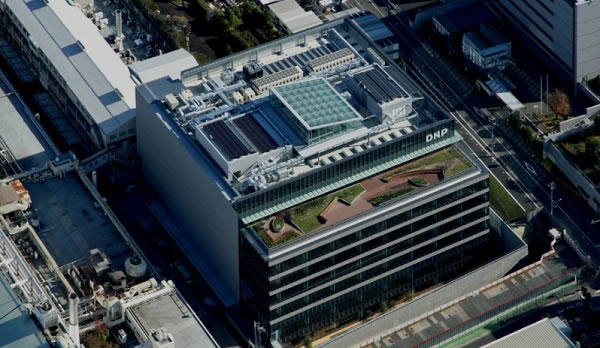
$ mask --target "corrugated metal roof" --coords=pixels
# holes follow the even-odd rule
[[[10,8],[14,15],[27,31],[31,40],[44,54],[82,105],[86,109],[105,135],[109,135],[135,117],[135,84],[131,78],[128,68],[119,58],[100,34],[94,24],[75,6],[71,6],[66,0],[26,0],[22,1],[7,1],[4,5]]]
[[[270,10],[291,33],[296,33],[320,24],[323,22],[316,16],[316,14],[310,11],[304,11],[295,0],[283,0],[268,6]]]
[[[374,41],[378,41],[384,39],[393,37],[395,35],[385,25],[378,17],[370,13],[365,15],[360,15],[352,19],[369,35],[369,37]]]
[[[574,348],[576,347],[571,340],[566,337],[560,330],[553,325],[550,319],[545,318],[537,322],[512,333],[493,342],[482,347],[483,348],[512,348],[516,347],[539,348]]]

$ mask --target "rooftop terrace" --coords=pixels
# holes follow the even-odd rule
[[[461,173],[473,167],[469,160],[463,156],[457,148],[451,146],[387,170],[331,193],[327,193],[292,207],[250,225],[268,248],[283,244],[298,237],[312,233],[391,201],[410,193],[415,192]]]

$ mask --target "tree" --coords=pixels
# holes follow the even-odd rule
[[[384,313],[388,311],[389,309],[387,304],[387,300],[386,302],[385,300],[380,303],[380,309],[382,313]]]
[[[600,136],[600,115],[595,115],[597,116],[594,116],[593,126],[591,127],[592,129],[592,134],[595,135]]]
[[[305,348],[312,348],[312,342],[310,336],[306,336],[308,337],[305,337],[304,344]]]
[[[556,113],[557,115],[566,116],[570,113],[570,103],[568,97],[565,92],[558,90],[554,90],[553,92],[549,93],[547,97],[548,105],[552,111]]]
[[[596,162],[600,161],[600,137],[596,136],[590,136],[586,138],[585,143],[585,154],[587,158],[591,161]]]

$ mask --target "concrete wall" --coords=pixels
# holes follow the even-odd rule
[[[517,236],[505,225],[500,233],[504,233],[503,239],[507,238],[507,243],[512,244],[515,248],[510,252],[426,295],[415,299],[403,306],[380,316],[369,322],[355,328],[319,346],[330,348],[354,347],[385,335],[389,332],[405,326],[409,322],[420,316],[448,303],[460,297],[468,294],[502,277],[528,254],[527,245]]]
[[[544,143],[544,158],[548,158],[569,178],[573,185],[577,187],[580,192],[585,192],[582,196],[588,204],[596,213],[600,212],[600,193],[594,186],[571,161],[569,161],[553,142],[548,141]]]
[[[590,79],[600,74],[600,1],[592,1],[592,2],[581,4],[576,6],[575,15],[575,22],[577,23],[575,28],[576,46],[575,60],[576,64],[576,76],[578,81],[585,79]]]
[[[185,254],[195,265],[198,270],[206,279],[225,305],[230,305],[239,301],[239,277],[238,216],[227,199],[212,179],[206,175],[201,163],[200,155],[186,134],[164,113],[158,113],[158,108],[153,108],[140,96],[139,89],[136,93],[137,105],[137,141],[138,151],[141,158],[144,176],[160,196],[181,229],[181,234],[173,237]]]

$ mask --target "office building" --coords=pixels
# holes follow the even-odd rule
[[[600,1],[588,0],[498,0],[490,3],[501,12],[521,30],[527,34],[571,75],[573,80],[580,81],[590,79],[600,74],[600,37],[597,33],[600,27]]]
[[[494,68],[504,69],[507,65],[511,64],[512,46],[511,41],[507,38],[498,30],[493,26],[482,26],[479,30],[465,33],[462,40],[462,51],[465,58],[478,69],[484,71],[488,71]]]
[[[428,98],[417,95],[407,74],[370,64],[358,53],[366,51],[364,31],[346,18],[236,54],[230,57],[185,71],[178,82],[166,79],[137,87],[137,137],[144,175],[163,200],[168,210],[155,216],[172,216],[175,222],[162,223],[185,254],[208,281],[226,306],[241,303],[266,330],[271,340],[296,341],[312,334],[316,337],[394,299],[423,290],[458,275],[478,263],[475,250],[483,250],[490,236],[488,205],[488,175],[483,166],[463,150],[453,119]],[[243,71],[262,69],[264,77],[292,67],[302,70],[304,77],[273,87],[239,106],[230,99],[253,83]],[[308,61],[345,49],[351,51],[355,58],[317,73],[309,69]]]

